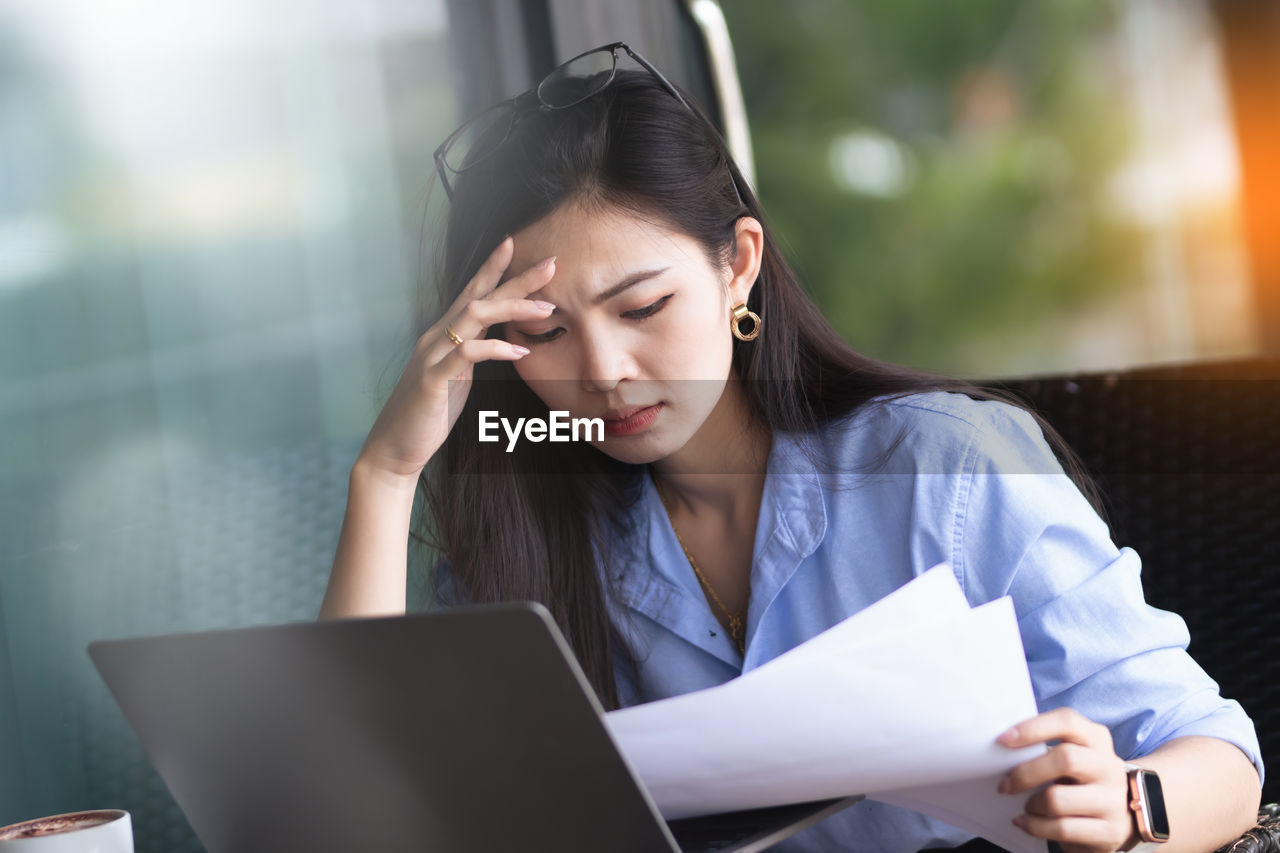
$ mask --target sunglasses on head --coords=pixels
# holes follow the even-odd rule
[[[452,199],[453,192],[448,174],[460,174],[482,163],[501,148],[522,116],[530,109],[557,110],[570,108],[605,90],[616,77],[619,51],[623,51],[650,74],[684,107],[692,113],[693,109],[670,82],[649,62],[623,42],[615,42],[582,53],[557,66],[534,87],[514,97],[486,109],[468,119],[447,137],[435,151],[433,157],[447,196]],[[736,179],[730,170],[730,176],[740,205],[745,207]]]

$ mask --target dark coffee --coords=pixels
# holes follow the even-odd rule
[[[123,812],[107,810],[73,813],[31,820],[0,828],[0,840],[13,840],[46,836],[72,832],[108,823],[123,816]]]

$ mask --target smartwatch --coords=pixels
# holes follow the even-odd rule
[[[1158,849],[1158,845],[1169,840],[1169,822],[1160,779],[1155,772],[1133,764],[1125,764],[1128,778],[1128,802],[1139,838],[1139,843],[1130,849],[1127,853],[1138,853]]]

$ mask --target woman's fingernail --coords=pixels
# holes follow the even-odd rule
[[[997,792],[1001,794],[1006,794],[1010,793],[1011,786],[1010,777],[1006,776],[1002,777],[997,787]]]
[[[552,303],[540,300],[534,300],[534,304],[541,310],[544,312],[551,312],[555,310],[555,305]]]
[[[549,269],[554,263],[557,256],[551,256],[544,259],[538,264],[538,268],[542,270]]]
[[[1016,742],[1018,735],[1018,731],[1017,727],[1012,727],[997,737],[997,742],[1006,745]]]
[[[1024,815],[1020,814],[1012,818],[1012,823],[1016,826],[1021,829],[1026,829],[1026,819]]]
[[[529,354],[530,350],[528,348],[518,345],[510,345],[513,352],[520,356],[524,356]]]

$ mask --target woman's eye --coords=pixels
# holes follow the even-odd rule
[[[663,309],[668,301],[672,298],[673,294],[669,294],[648,305],[641,308],[630,311],[624,312],[623,316],[632,319],[643,319],[651,316]]]
[[[557,327],[546,332],[534,334],[523,332],[519,333],[526,341],[534,343],[546,343],[554,340],[560,336],[564,330],[562,327]]]

